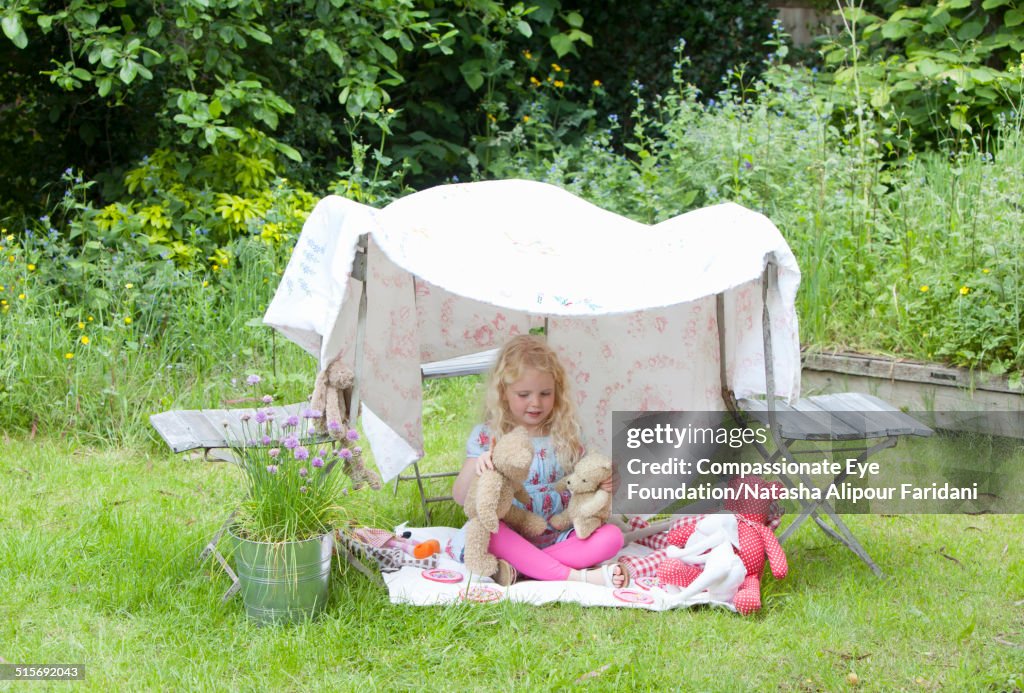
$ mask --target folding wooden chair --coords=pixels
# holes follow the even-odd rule
[[[754,421],[767,427],[774,447],[773,452],[755,440],[754,444],[761,456],[770,464],[781,460],[798,461],[801,456],[813,455],[815,460],[832,457],[843,462],[843,471],[819,488],[807,474],[799,474],[796,479],[786,474],[780,475],[781,481],[791,490],[799,484],[820,489],[822,501],[801,501],[800,513],[779,536],[780,541],[785,541],[810,517],[822,531],[854,552],[880,577],[883,573],[840,517],[832,503],[825,499],[826,488],[843,482],[846,477],[847,459],[862,463],[879,451],[896,446],[900,437],[905,435],[930,436],[934,431],[881,399],[867,394],[850,392],[803,398],[792,405],[776,400],[768,300],[769,291],[777,290],[777,268],[774,262],[768,261],[762,280],[763,313],[762,318],[766,383],[765,399],[747,399],[736,401],[725,380],[724,302],[721,294],[717,298],[723,393],[727,406],[742,424],[749,425]],[[796,449],[796,442],[810,442],[810,449]]]

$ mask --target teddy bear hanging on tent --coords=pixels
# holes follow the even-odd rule
[[[311,400],[311,408],[321,412],[322,416],[314,421],[317,433],[326,434],[340,441],[348,428],[354,382],[354,372],[343,364],[339,356],[332,361],[317,376]],[[343,460],[343,472],[351,478],[353,487],[357,490],[367,485],[376,490],[381,488],[381,479],[376,472],[365,467],[359,454]]]

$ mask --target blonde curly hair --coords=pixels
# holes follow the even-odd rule
[[[531,368],[552,376],[554,381],[554,404],[550,416],[544,423],[544,430],[552,437],[558,462],[566,474],[570,473],[583,452],[580,427],[577,418],[576,406],[571,396],[567,375],[555,352],[549,347],[543,338],[532,335],[521,335],[511,338],[500,351],[494,368],[491,372],[486,392],[485,416],[495,440],[515,428],[507,402],[506,394],[508,387],[522,378],[526,370]]]

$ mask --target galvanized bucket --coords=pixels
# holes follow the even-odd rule
[[[334,539],[333,532],[303,541],[269,543],[252,541],[240,538],[232,532],[236,569],[247,616],[260,625],[300,622],[314,617],[324,609],[328,598]]]

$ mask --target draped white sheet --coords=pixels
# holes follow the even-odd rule
[[[357,315],[363,285],[350,276],[359,235],[368,234],[367,312],[360,386],[364,405],[363,424],[377,464],[387,480],[423,455],[420,364],[493,348],[548,321],[548,339],[568,370],[588,447],[610,453],[612,410],[722,410],[715,294],[725,293],[726,379],[738,398],[765,393],[760,280],[768,258],[779,266],[778,289],[769,293],[776,395],[792,399],[799,395],[800,359],[795,300],[800,274],[795,258],[779,231],[765,216],[730,202],[694,211],[650,227],[599,208],[555,186],[521,179],[439,186],[404,197],[379,210],[333,195],[320,201],[308,219],[264,319],[326,364],[339,353],[354,368]]]

